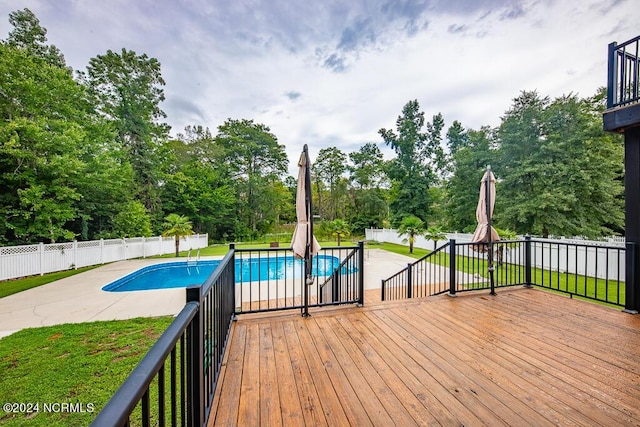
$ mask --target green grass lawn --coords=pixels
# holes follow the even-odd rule
[[[104,406],[157,339],[173,320],[172,316],[62,325],[22,330],[0,340],[0,393],[2,403],[38,403],[40,411],[29,414],[8,413],[0,407],[0,426],[86,426]],[[61,403],[82,404],[86,410],[92,406],[95,412],[75,413],[64,412],[54,413],[44,413],[44,403],[49,404]]]

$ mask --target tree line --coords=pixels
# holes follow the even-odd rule
[[[160,234],[165,216],[175,214],[189,219],[195,232],[208,233],[214,241],[245,240],[276,231],[281,225],[295,222],[296,178],[287,175],[288,161],[284,147],[266,125],[246,119],[228,119],[213,132],[206,126],[190,125],[173,137],[161,107],[165,85],[158,60],[126,49],[95,55],[83,71],[73,71],[66,63],[62,52],[46,40],[46,32],[30,9],[22,9],[8,15],[13,29],[0,44],[0,216],[0,245]],[[588,99],[569,94],[552,100],[533,91],[520,92],[497,126],[467,129],[456,120],[447,128],[440,112],[428,121],[417,100],[409,101],[398,116],[395,129],[379,129],[379,141],[365,141],[357,151],[346,153],[336,147],[321,148],[312,167],[314,208],[318,232],[340,236],[362,233],[366,227],[399,226],[404,218],[416,216],[427,226],[456,231],[473,231],[480,178],[489,163],[499,181],[494,220],[498,227],[518,233],[540,235],[583,235],[592,237],[623,232],[623,142],[618,136],[602,132],[605,90],[601,89]],[[380,149],[385,144],[396,156],[386,161]]]

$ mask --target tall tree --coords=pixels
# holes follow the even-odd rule
[[[108,49],[106,54],[90,59],[86,73],[79,73],[80,80],[86,85],[99,112],[113,123],[120,143],[126,150],[135,174],[140,199],[151,212],[158,210],[157,186],[162,158],[161,145],[168,133],[170,127],[160,121],[167,116],[160,108],[160,103],[165,99],[162,87],[166,84],[161,75],[161,66],[157,59],[149,57],[145,54],[139,55],[123,48],[119,54]]]
[[[472,232],[476,226],[475,212],[478,200],[480,181],[487,166],[493,163],[496,159],[496,152],[491,148],[495,143],[495,131],[489,127],[484,127],[479,130],[469,130],[464,133],[465,144],[459,146],[452,156],[453,161],[452,174],[446,185],[447,199],[445,208],[446,214],[446,225],[449,230]],[[499,214],[501,210],[495,210]],[[501,194],[500,199],[504,199]]]
[[[47,30],[41,26],[39,20],[30,9],[27,8],[9,13],[9,23],[15,27],[9,34],[5,42],[9,46],[26,51],[34,57],[41,59],[46,63],[53,66],[66,69],[66,63],[63,55],[55,45],[48,45],[46,36]]]
[[[338,218],[341,208],[341,199],[344,199],[345,193],[338,190],[345,186],[340,186],[343,176],[347,169],[346,162],[347,158],[346,154],[336,147],[328,147],[320,150],[315,162],[312,166],[313,172],[317,180],[321,180],[329,189],[328,208],[325,213],[326,219],[331,220]]]
[[[383,155],[379,147],[374,143],[366,143],[357,151],[349,153],[349,158],[352,164],[348,167],[351,181],[357,186],[362,189],[378,188],[382,185],[385,178],[383,169],[384,163]]]
[[[435,124],[430,124],[427,134],[422,130],[425,124],[424,114],[420,109],[418,101],[409,101],[403,108],[402,113],[396,120],[396,132],[383,128],[378,131],[385,143],[396,151],[396,158],[388,162],[387,173],[391,181],[391,194],[390,207],[392,214],[392,223],[397,226],[404,216],[414,215],[425,221],[429,213],[429,187],[436,182],[438,177],[436,172],[442,157],[441,147],[437,146],[441,115],[434,120]]]
[[[0,227],[0,240],[28,243],[45,240],[51,241],[72,239],[75,234],[68,224],[78,215],[77,201],[82,197],[77,187],[86,170],[86,165],[82,159],[86,144],[91,145],[83,126],[87,119],[83,90],[65,69],[50,65],[43,59],[32,55],[29,51],[0,43],[0,214],[4,218]]]
[[[590,100],[580,100],[576,95],[566,95],[551,101],[547,98],[540,98],[536,92],[523,92],[514,101],[512,108],[507,112],[500,127],[500,195],[496,201],[496,211],[501,212],[501,225],[519,232],[543,235],[575,235],[598,236],[620,228],[622,224],[621,196],[622,192],[621,182],[622,148],[612,137],[605,136],[601,128],[601,116]]]
[[[349,216],[349,221],[353,226],[354,231],[358,230],[362,232],[366,228],[375,227],[382,227],[388,213],[388,205],[385,192],[382,187],[385,183],[384,165],[383,154],[377,145],[373,143],[366,143],[357,151],[349,154],[352,165],[348,166],[352,186],[351,191],[351,208],[352,212]]]
[[[273,188],[274,182],[278,181],[287,172],[288,162],[283,145],[279,144],[276,136],[270,132],[270,128],[262,124],[255,123],[251,120],[236,120],[228,119],[225,123],[219,126],[215,141],[221,150],[220,161],[228,168],[229,174],[233,179],[238,197],[239,204],[237,214],[247,226],[246,231],[238,230],[254,235],[263,232],[274,224],[276,220],[274,206],[280,200],[264,196],[269,188]]]
[[[449,128],[446,135],[447,140],[447,144],[449,151],[450,155],[454,155],[458,150],[467,146],[468,140],[468,136],[466,131],[460,122],[455,119],[452,124]]]

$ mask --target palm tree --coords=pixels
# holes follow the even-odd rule
[[[187,217],[172,213],[165,217],[165,221],[163,224],[164,232],[161,234],[166,237],[171,236],[175,236],[175,256],[179,257],[179,241],[181,237],[191,235],[193,235],[192,224]]]
[[[332,235],[337,236],[337,242],[339,247],[341,244],[341,237],[345,237],[350,235],[350,229],[349,225],[345,221],[340,219],[337,219],[331,222]]]
[[[403,218],[398,229],[398,233],[400,236],[407,235],[409,239],[403,239],[403,243],[408,240],[409,244],[410,253],[413,253],[413,246],[415,241],[415,237],[424,233],[424,222],[419,218],[415,216],[411,215]]]
[[[434,250],[435,252],[437,246],[437,242],[441,240],[445,240],[447,237],[443,230],[438,227],[432,226],[433,227],[428,227],[425,234],[425,238],[434,242]]]

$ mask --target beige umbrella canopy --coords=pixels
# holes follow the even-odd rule
[[[308,287],[313,284],[312,267],[312,257],[318,253],[320,249],[320,245],[313,234],[313,227],[312,204],[310,164],[307,145],[305,144],[300,158],[298,163],[299,169],[296,202],[297,223],[292,237],[291,247],[296,257],[304,259],[305,282],[304,291],[304,305],[302,309],[302,313],[303,317],[308,317],[309,291]]]
[[[297,190],[296,203],[297,223],[293,235],[291,246],[295,256],[305,260],[308,256],[316,255],[320,249],[320,245],[313,234],[313,228],[311,208],[311,200],[310,163],[306,144],[298,162],[299,169]],[[307,253],[307,245],[310,244],[309,253]]]
[[[472,238],[472,243],[486,243],[498,241],[500,240],[498,233],[491,225],[491,219],[493,215],[496,194],[495,183],[495,177],[489,167],[481,179],[480,194],[476,212],[476,217],[478,224]],[[488,245],[472,245],[473,249],[480,252],[487,252]]]

